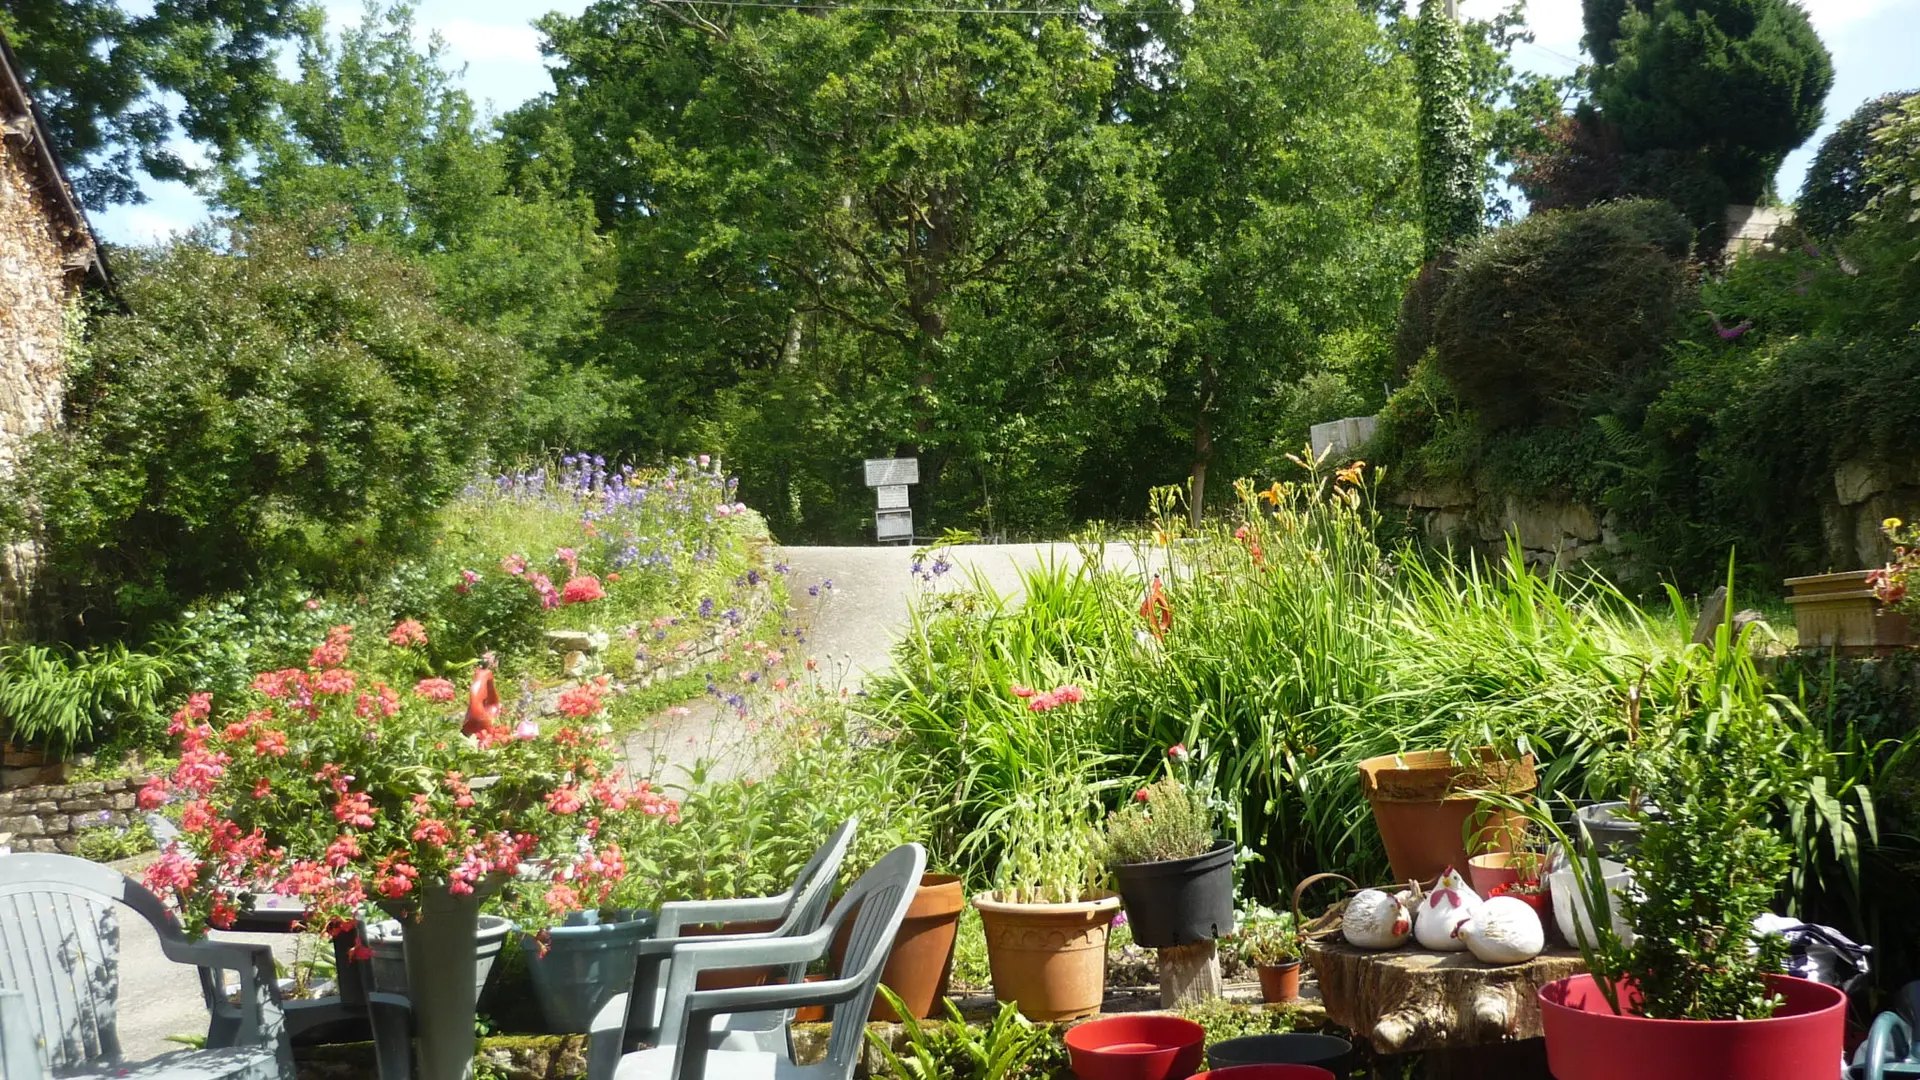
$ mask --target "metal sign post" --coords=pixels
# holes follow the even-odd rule
[[[866,459],[864,463],[866,484],[876,492],[875,533],[876,540],[913,540],[913,521],[908,487],[919,482],[918,458],[895,458],[891,459]]]

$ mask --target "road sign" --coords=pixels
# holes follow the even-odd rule
[[[865,459],[865,470],[866,486],[875,488],[915,484],[919,483],[918,458],[896,458],[892,459]]]
[[[877,510],[875,516],[876,540],[899,539],[911,539],[913,535],[913,522],[911,510]]]
[[[878,510],[904,510],[910,507],[908,485],[890,485],[876,488]]]

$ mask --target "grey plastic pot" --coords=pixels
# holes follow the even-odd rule
[[[1624,814],[1627,803],[1623,801],[1598,802],[1575,810],[1576,837],[1582,848],[1592,850],[1605,857],[1616,859],[1637,852],[1643,827],[1641,823],[1627,818]],[[1648,804],[1646,808],[1649,814],[1658,815],[1658,809]]]
[[[375,990],[408,995],[410,988],[406,958],[406,927],[402,921],[389,919],[365,927],[364,940],[372,952],[371,966]],[[498,916],[478,916],[474,939],[475,994],[485,989],[494,964],[513,925],[511,921]]]
[[[653,936],[658,921],[654,912],[622,910],[603,920],[599,911],[576,912],[568,915],[564,924],[550,928],[544,947],[534,934],[520,933],[519,944],[527,962],[530,980],[548,1032],[559,1034],[587,1033],[598,1010],[623,986],[623,974],[632,970],[638,942]]]

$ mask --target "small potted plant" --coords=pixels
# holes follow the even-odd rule
[[[1136,789],[1128,804],[1107,817],[1105,829],[1105,863],[1113,875],[1137,943],[1146,948],[1171,948],[1229,936],[1233,933],[1234,903],[1232,872],[1235,850],[1231,841],[1216,838],[1210,782],[1184,778],[1194,757],[1182,744],[1168,750],[1168,773],[1161,781]]]
[[[996,1000],[1017,1002],[1022,1014],[1034,1021],[1058,1021],[1098,1014],[1104,995],[1108,933],[1121,901],[1099,883],[1100,841],[1092,820],[1098,802],[1082,776],[1034,776],[1028,788],[974,836],[996,836],[1003,844],[992,890],[972,897],[986,930],[988,956]]]
[[[1474,790],[1489,790],[1505,795],[1522,795],[1536,787],[1533,755],[1508,756],[1493,747],[1481,746],[1455,753],[1448,750],[1411,751],[1368,758],[1358,764],[1362,791],[1370,806],[1396,881],[1433,882],[1446,868],[1469,865],[1469,839],[1475,849],[1505,849],[1521,829],[1520,814],[1499,808],[1488,816]],[[1477,820],[1478,835],[1468,838],[1469,823]]]
[[[1256,969],[1264,1001],[1271,1003],[1284,1003],[1298,1000],[1301,959],[1301,939],[1290,913],[1277,913],[1264,909],[1256,909],[1245,918],[1236,939],[1237,950],[1243,963]]]

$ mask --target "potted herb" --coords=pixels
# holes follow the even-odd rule
[[[1229,936],[1233,933],[1234,905],[1232,872],[1235,850],[1231,841],[1215,838],[1215,811],[1210,799],[1210,783],[1184,781],[1181,776],[1193,756],[1180,744],[1168,750],[1168,775],[1158,782],[1137,789],[1129,803],[1108,817],[1105,828],[1105,863],[1113,875],[1137,943],[1146,948],[1171,948]]]
[[[1079,776],[1041,776],[974,836],[994,835],[1003,843],[992,890],[972,898],[985,926],[989,963],[996,1000],[1017,1002],[1021,1013],[1035,1021],[1058,1021],[1098,1014],[1104,996],[1107,940],[1110,926],[1121,905],[1118,897],[1098,884],[1101,844],[1092,820],[1097,804],[1089,787]]]
[[[1301,959],[1301,937],[1290,914],[1257,909],[1246,918],[1236,940],[1237,950],[1243,963],[1256,969],[1264,1000],[1269,1003],[1284,1003],[1298,1000]]]

